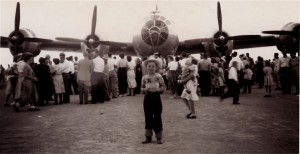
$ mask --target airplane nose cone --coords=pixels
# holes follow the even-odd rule
[[[224,36],[220,36],[219,39],[221,40],[225,40],[225,37]]]
[[[89,43],[91,43],[91,44],[95,42],[94,39],[89,39]]]

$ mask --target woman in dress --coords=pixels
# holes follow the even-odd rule
[[[215,58],[212,58],[211,61],[212,62],[211,69],[211,79],[212,91],[212,95],[216,95],[215,96],[217,95],[217,91],[220,89],[219,78],[219,69],[217,61]]]
[[[53,65],[53,73],[52,71],[53,77],[52,75],[54,86],[55,91],[54,98],[55,100],[54,105],[57,105],[58,103],[58,97],[59,99],[59,104],[62,104],[63,102],[63,94],[65,93],[65,89],[62,75],[62,65],[59,60],[58,58],[54,58],[53,61],[55,65]]]
[[[127,56],[128,65],[127,74],[127,79],[129,91],[129,94],[126,96],[135,96],[135,89],[137,85],[135,77],[135,73],[134,70],[135,68],[135,64],[131,62],[132,60],[131,56]]]
[[[33,63],[33,54],[29,53],[26,52],[22,57],[22,59],[25,63],[23,67],[23,73],[22,71],[23,80],[21,83],[20,99],[19,99],[21,103],[28,104],[29,110],[31,111],[40,110],[34,106],[34,104],[38,98],[38,94],[37,93],[35,84],[38,80],[34,73],[33,69],[30,67],[30,63]],[[16,103],[15,107],[15,111],[19,111],[19,103]],[[20,84],[19,82],[18,84]]]
[[[269,61],[265,61],[267,62],[265,64],[267,65],[263,68],[264,76],[264,84],[266,92],[266,95],[263,97],[271,97],[271,87],[273,84],[272,69]]]

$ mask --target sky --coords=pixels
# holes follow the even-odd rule
[[[96,34],[101,36],[105,40],[121,42],[131,42],[134,35],[142,29],[144,18],[150,15],[150,12],[155,10],[156,5],[163,16],[171,20],[175,23],[175,29],[180,41],[191,39],[211,37],[218,30],[217,13],[217,1],[207,1],[202,0],[192,1],[184,1],[180,0],[174,1],[107,1],[87,1],[79,0],[75,1],[25,0],[20,0],[21,15],[20,28],[27,28],[31,30],[35,33],[36,37],[52,39],[56,37],[70,37],[84,39],[91,31],[91,22],[94,5],[97,5],[97,19]],[[279,30],[286,24],[290,22],[299,22],[300,6],[300,1],[296,0],[290,1],[278,1],[273,0],[263,1],[253,0],[249,1],[233,0],[220,0],[221,4],[223,21],[223,30],[229,33],[229,35],[258,34],[262,34],[261,31],[268,30]],[[7,1],[0,0],[0,36],[7,36],[13,31],[14,27],[16,1],[13,0]],[[262,48],[257,48],[237,50],[239,54],[248,52],[253,57],[261,56],[270,60],[275,52],[281,53],[274,47],[264,47]],[[0,63],[5,67],[12,62],[12,57],[8,49],[4,48],[0,48]],[[53,57],[58,57],[59,52],[53,51],[42,51],[40,55],[34,60],[37,61],[39,57],[49,54]],[[81,53],[67,53],[67,56],[72,55],[82,57]]]

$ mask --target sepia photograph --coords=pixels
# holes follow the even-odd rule
[[[76,0],[53,1],[47,0],[0,0],[0,153],[126,153],[130,154],[141,153],[299,153],[299,67],[300,1],[296,0],[283,1],[279,0],[210,0],[141,0],[113,0],[90,1]]]

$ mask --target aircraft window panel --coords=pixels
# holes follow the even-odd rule
[[[168,19],[165,23],[168,25],[172,24],[171,23]]]
[[[160,16],[160,18],[163,22],[166,18],[164,16]]]

